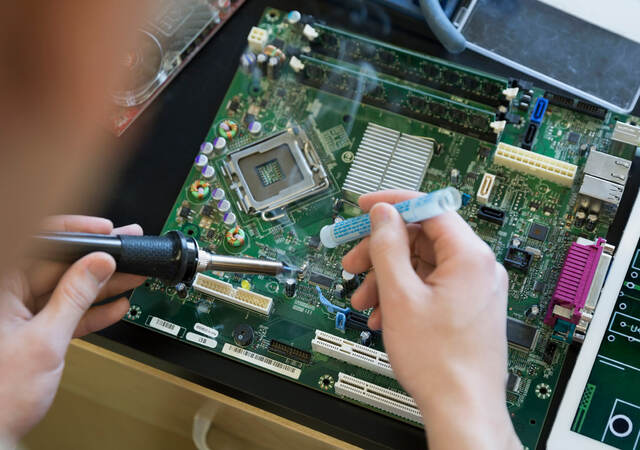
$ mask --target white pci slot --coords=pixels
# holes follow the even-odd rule
[[[340,372],[338,380],[335,384],[335,392],[340,395],[355,400],[398,416],[419,423],[423,423],[421,414],[415,402],[411,397],[374,384]]]
[[[204,293],[236,305],[267,315],[269,315],[273,306],[273,299],[269,297],[253,292],[243,288],[235,288],[230,284],[226,282],[198,273],[194,279],[193,287],[196,291]]]
[[[312,342],[312,349],[317,352],[388,377],[395,378],[387,354],[333,335],[320,330],[316,330],[316,335]]]

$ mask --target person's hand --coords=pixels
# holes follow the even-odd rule
[[[363,211],[370,211],[372,233],[343,257],[343,266],[348,272],[361,273],[373,268],[351,298],[352,307],[362,310],[374,307],[368,325],[374,329],[382,328],[384,344],[397,379],[418,404],[422,413],[430,448],[521,448],[507,412],[505,387],[507,368],[506,318],[508,278],[505,269],[497,262],[492,251],[456,213],[447,213],[419,224],[406,224],[391,205],[422,194],[408,191],[384,191],[361,196],[359,202]]]
[[[0,381],[0,437],[15,442],[43,417],[53,401],[63,371],[65,354],[71,339],[105,328],[122,318],[129,308],[128,299],[122,298],[110,303],[90,308],[94,302],[120,294],[142,283],[145,277],[123,274],[114,274],[115,260],[109,255],[100,252],[87,255],[70,266],[56,262],[30,261],[28,268],[0,275]],[[107,234],[123,234],[142,235],[142,230],[138,224],[114,229],[110,220],[81,216],[57,216],[47,220],[44,227],[48,231],[68,231]]]

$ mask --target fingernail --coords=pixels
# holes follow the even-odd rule
[[[383,203],[381,203],[373,206],[370,212],[370,220],[373,228],[379,227],[386,223],[390,221],[391,217],[390,211],[388,205]]]
[[[112,265],[108,263],[102,259],[103,260],[96,260],[92,261],[88,267],[88,270],[93,276],[99,284],[104,283],[113,273],[113,269]]]

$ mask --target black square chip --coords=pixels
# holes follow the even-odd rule
[[[537,223],[533,223],[530,228],[528,235],[528,237],[539,241],[545,241],[549,231],[549,228],[543,225]]]
[[[576,144],[579,142],[581,135],[578,133],[574,132],[570,132],[568,136],[568,142],[572,144]]]

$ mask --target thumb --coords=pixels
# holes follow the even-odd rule
[[[67,341],[70,340],[80,320],[93,303],[104,285],[114,273],[116,267],[115,260],[108,254],[101,252],[96,252],[82,258],[69,267],[58,283],[47,304],[36,318],[44,329],[55,327],[55,333],[64,335]]]
[[[381,303],[384,303],[385,299],[393,299],[397,297],[402,297],[402,293],[410,286],[412,290],[416,284],[422,285],[411,263],[411,254],[408,234],[406,224],[394,207],[385,203],[378,203],[370,210],[370,217],[372,229],[369,244],[369,251],[372,263],[375,269],[377,286]]]

